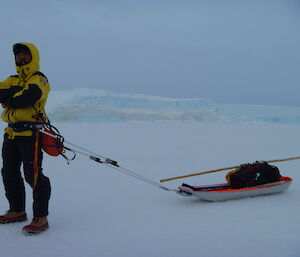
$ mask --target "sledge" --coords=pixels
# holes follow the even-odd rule
[[[87,156],[89,159],[112,168],[146,183],[166,191],[179,193],[179,194],[187,196],[195,196],[203,200],[212,201],[222,201],[247,197],[273,194],[285,191],[290,185],[293,180],[289,177],[285,177],[281,176],[277,167],[267,167],[264,166],[271,166],[267,163],[291,161],[292,160],[299,160],[300,156],[266,161],[257,161],[254,163],[250,163],[207,171],[169,178],[160,180],[160,183],[133,171],[119,165],[117,161],[113,160],[67,141],[60,135],[59,131],[49,123],[44,124],[43,128],[38,128],[38,131],[47,136],[52,137],[55,144],[50,144],[50,147],[54,147],[59,148],[47,154],[55,156],[60,155],[67,150],[74,152],[74,158],[67,158],[68,161],[72,160],[76,157],[75,153]],[[204,186],[192,186],[185,184],[177,188],[170,188],[163,185],[161,183],[172,180],[195,176],[222,171],[231,170],[226,176],[227,183]],[[246,182],[248,186],[238,186],[236,185],[241,182]],[[70,145],[66,148],[63,143]],[[48,149],[44,149],[46,153]]]
[[[289,177],[285,177],[281,176],[279,181],[250,187],[237,188],[233,188],[227,183],[217,184],[211,185],[195,186],[191,186],[187,184],[183,184],[179,188],[179,194],[186,196],[194,196],[199,198],[202,200],[215,202],[216,201],[223,201],[236,199],[248,197],[252,197],[280,193],[284,191],[291,185],[292,179]]]

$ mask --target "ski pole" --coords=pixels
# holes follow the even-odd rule
[[[91,151],[80,146],[74,144],[65,140],[64,143],[65,143],[70,145],[75,148],[69,148],[71,150],[79,154],[84,155],[88,157],[92,160],[105,165],[109,167],[119,171],[140,180],[164,190],[169,191],[173,191],[177,192],[180,190],[175,189],[171,189],[162,185],[159,183],[146,177],[145,177],[125,168],[118,165],[117,161],[110,159],[96,153],[91,152]],[[54,138],[57,139],[57,135],[52,135],[54,134],[49,133],[42,128],[38,130],[44,134]]]
[[[241,166],[231,166],[233,167],[221,168],[222,169],[213,170],[197,173],[190,174],[174,177],[160,180],[160,182],[165,182],[178,179],[190,177],[195,176],[211,173],[222,171],[226,170],[239,168]]]
[[[242,166],[240,165],[236,166],[235,166],[224,168],[213,170],[197,173],[189,174],[181,176],[170,178],[160,180],[161,183],[173,180],[184,178],[201,175],[211,173],[227,170],[240,168]],[[279,159],[266,161],[267,163],[282,162],[293,160],[295,160],[300,159],[300,156],[296,157],[292,157],[283,159]]]

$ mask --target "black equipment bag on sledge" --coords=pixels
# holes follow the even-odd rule
[[[226,178],[231,187],[236,189],[239,188],[255,186],[274,182],[279,181],[281,176],[278,168],[272,165],[270,165],[266,162],[256,162],[254,163],[241,165],[240,168],[230,172],[227,174]]]

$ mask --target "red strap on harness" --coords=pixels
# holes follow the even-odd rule
[[[34,157],[33,167],[34,171],[34,179],[32,187],[34,190],[37,184],[39,168],[38,161],[39,145],[39,131],[36,131],[35,140]]]

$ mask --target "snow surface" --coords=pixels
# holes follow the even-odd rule
[[[52,188],[49,219],[50,227],[48,231],[38,236],[27,237],[22,234],[21,229],[26,223],[1,225],[1,256],[18,257],[51,257],[55,256],[72,257],[138,257],[180,257],[184,256],[227,257],[255,257],[259,256],[286,257],[300,257],[299,236],[300,227],[299,216],[300,209],[299,196],[300,192],[299,183],[300,177],[298,161],[277,163],[282,175],[289,176],[295,180],[287,191],[281,194],[214,203],[202,201],[195,198],[185,198],[173,192],[167,192],[92,161],[86,157],[78,155],[68,166],[63,158],[56,158],[44,155],[44,173],[51,178]],[[220,112],[219,107],[207,100],[192,100],[198,111],[209,110],[217,116],[226,115],[225,119],[219,118],[207,120],[207,114],[203,114],[204,121],[193,119],[173,119],[147,120],[144,115],[144,119],[121,119],[116,122],[109,122],[109,116],[115,113],[108,111],[106,118],[100,118],[93,113],[84,121],[79,120],[85,111],[92,111],[94,106],[101,108],[100,94],[90,101],[84,93],[78,95],[66,92],[69,98],[55,93],[49,98],[49,113],[53,116],[52,121],[61,131],[67,140],[118,161],[120,165],[158,182],[160,179],[255,161],[299,156],[299,138],[300,124],[294,121],[290,123],[265,119],[261,122],[254,117],[262,117],[264,112],[269,115],[275,115],[278,111],[272,112],[270,107],[265,109],[260,106],[228,106]],[[154,101],[146,109],[158,113],[162,111],[178,113],[188,111],[190,107],[175,107],[172,99],[127,95],[131,99]],[[168,187],[175,188],[183,182],[195,185],[224,182],[225,172],[211,174],[164,183]],[[123,99],[125,103],[130,103],[123,96],[119,99],[109,93],[101,92],[108,107],[122,111],[124,105],[116,106]],[[4,212],[8,207],[4,194],[3,185],[0,185],[1,212]],[[31,190],[27,185],[27,212],[31,218]],[[293,117],[296,113],[282,107],[282,117]],[[135,101],[128,109],[146,113]],[[69,116],[68,122],[63,122],[61,117],[55,115],[56,111]],[[181,100],[179,105],[192,102],[189,100]],[[240,119],[244,111],[246,119]],[[1,123],[1,130],[6,126]],[[167,105],[173,106],[168,110]]]

